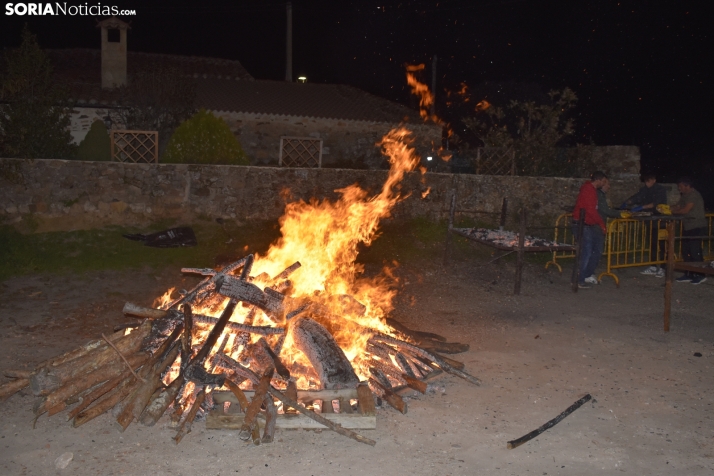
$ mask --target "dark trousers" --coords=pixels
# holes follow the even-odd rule
[[[592,276],[597,267],[604,248],[604,240],[605,236],[601,229],[598,225],[584,225],[582,239],[579,243],[580,249],[579,278],[579,283],[583,285],[585,278]],[[577,239],[577,224],[573,224],[573,234]]]
[[[689,236],[701,236],[706,235],[706,229],[704,227],[688,230],[683,230],[682,235],[682,254],[685,262],[699,262],[703,261],[703,253],[700,239],[685,239]],[[693,277],[704,276],[702,273],[685,272],[685,274]]]

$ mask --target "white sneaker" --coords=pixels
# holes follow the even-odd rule
[[[594,275],[591,276],[584,279],[584,281],[585,283],[597,285],[599,282],[596,276]]]
[[[664,278],[665,276],[665,270],[661,268],[659,268],[655,275],[655,277],[660,278]]]
[[[646,275],[657,276],[659,268],[656,266],[651,266],[642,271],[641,274]]]

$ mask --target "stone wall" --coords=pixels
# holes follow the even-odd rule
[[[162,164],[155,165],[53,160],[34,160],[0,159],[0,170],[16,167],[17,175],[5,173],[0,178],[0,222],[5,223],[35,223],[38,231],[78,229],[109,225],[144,225],[157,222],[188,223],[200,218],[225,218],[242,222],[254,220],[276,220],[281,216],[287,202],[314,198],[335,200],[338,196],[337,189],[356,183],[373,194],[380,191],[388,171],[335,169],[296,169],[271,167],[209,166]],[[524,204],[530,213],[532,223],[547,226],[573,204],[583,179],[495,176],[430,173],[423,175],[417,172],[407,174],[400,187],[402,195],[407,197],[392,210],[395,218],[426,217],[432,219],[447,218],[452,191],[456,190],[458,214],[481,222],[495,224],[501,208],[502,198],[507,197],[510,203],[509,224],[514,225],[518,208]],[[613,205],[619,204],[639,188],[639,181],[614,179],[610,195]]]
[[[323,140],[322,167],[360,167],[374,169],[380,169],[385,159],[376,145],[389,130],[399,126],[396,124],[301,117],[212,111],[215,115],[224,119],[236,136],[253,165],[279,166],[280,136],[312,137]],[[418,153],[424,158],[432,153],[435,144],[438,149],[441,145],[441,126],[409,123],[407,127],[413,132],[416,139],[414,145]]]

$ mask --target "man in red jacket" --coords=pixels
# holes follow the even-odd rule
[[[581,187],[576,201],[572,220],[575,237],[581,210],[585,210],[583,232],[580,247],[580,256],[578,286],[585,289],[589,288],[591,284],[597,284],[597,278],[593,275],[599,262],[602,246],[606,232],[605,224],[597,209],[598,199],[597,191],[607,182],[607,177],[602,171],[595,171],[591,176],[591,180],[585,182]]]

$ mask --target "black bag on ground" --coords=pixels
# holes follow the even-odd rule
[[[123,237],[136,241],[141,241],[147,246],[162,248],[197,246],[197,240],[191,227],[178,227],[150,234],[124,234]]]

